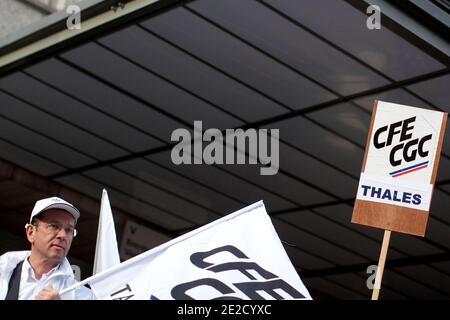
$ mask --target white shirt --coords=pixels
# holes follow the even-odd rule
[[[5,299],[8,289],[9,280],[15,268],[19,262],[24,261],[21,273],[21,283],[19,287],[19,299],[32,299],[49,283],[51,283],[55,291],[60,292],[66,288],[70,287],[78,282],[75,280],[72,268],[69,262],[66,258],[56,267],[43,276],[38,281],[35,277],[34,272],[27,260],[31,251],[15,251],[8,252],[0,256],[0,300]],[[93,292],[84,286],[81,286],[62,295],[60,299],[67,300],[86,300],[95,299]]]
[[[61,280],[61,277],[54,277],[53,281],[49,281],[50,276],[56,273],[60,266],[59,264],[48,272],[43,274],[39,280],[35,278],[35,273],[33,269],[29,263],[28,258],[24,260],[22,267],[18,299],[21,300],[33,300],[36,296],[48,283],[52,283],[53,288],[57,288],[61,286],[60,284],[53,284],[54,281]]]

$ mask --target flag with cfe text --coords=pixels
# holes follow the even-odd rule
[[[112,268],[83,281],[82,285],[88,283],[98,299],[121,299],[155,300],[180,299],[186,300],[233,299],[311,299],[310,295],[289,259],[265,209],[264,205],[261,201],[199,228],[132,258]]]

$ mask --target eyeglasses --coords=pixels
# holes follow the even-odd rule
[[[54,222],[51,222],[49,223],[39,220],[39,224],[43,224],[47,232],[51,233],[52,234],[57,234],[63,229],[68,236],[73,238],[76,237],[77,234],[77,230],[74,228],[69,226],[63,228],[63,226],[58,223]]]

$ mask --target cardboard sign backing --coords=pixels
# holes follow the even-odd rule
[[[430,208],[432,193],[436,178],[447,118],[447,113],[418,108],[380,101],[375,101],[369,131],[358,189],[351,222],[399,232],[424,236]]]

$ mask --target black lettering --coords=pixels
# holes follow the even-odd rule
[[[363,194],[363,196],[367,196],[367,192],[369,188],[370,189],[371,187],[366,185],[362,185],[360,186],[364,189]]]
[[[127,300],[133,297],[135,295],[130,295],[126,296],[122,296],[117,298],[111,299],[114,300]]]
[[[374,146],[378,149],[383,148],[385,146],[385,142],[381,143],[380,141],[379,143],[379,137],[382,132],[387,131],[388,126],[384,126],[376,130],[376,131],[374,135]]]
[[[241,259],[248,259],[248,257],[241,251],[235,247],[230,245],[226,245],[226,246],[219,247],[209,251],[205,252],[198,252],[191,255],[190,259],[193,264],[198,267],[204,269],[212,265],[213,265],[213,263],[205,262],[204,260],[209,257],[217,253],[224,252],[228,252]]]
[[[413,199],[412,203],[418,205],[421,203],[421,195],[419,194],[414,194],[413,197]]]
[[[172,297],[176,300],[196,300],[185,292],[189,290],[201,286],[208,286],[216,290],[223,295],[228,294],[234,293],[234,291],[226,285],[220,281],[216,279],[210,278],[203,278],[205,279],[200,279],[180,284],[174,287],[171,291]],[[219,297],[212,300],[236,300],[240,298],[227,296],[228,297]]]
[[[423,150],[423,146],[426,141],[431,140],[432,136],[432,134],[430,134],[421,138],[421,139],[418,146],[418,152],[420,157],[425,157],[427,156],[429,152]]]
[[[399,202],[401,202],[401,198],[398,197],[398,192],[396,189],[393,193],[393,200]]]
[[[398,150],[402,149],[404,144],[403,143],[398,145],[397,145],[394,147],[392,149],[390,153],[390,157],[389,159],[392,166],[397,166],[401,164],[402,160],[394,160],[395,154]]]
[[[410,126],[408,125],[416,121],[416,117],[414,116],[403,121],[402,132],[400,136],[400,142],[406,140],[410,139],[412,137],[412,133],[409,133],[408,135],[408,131],[412,130],[414,127],[414,125]]]
[[[234,285],[252,300],[266,300],[258,292],[264,291],[270,295],[277,300],[281,300],[285,299],[274,290],[281,289],[295,299],[300,299],[305,297],[294,288],[284,281],[279,279],[272,280],[263,282],[255,281],[239,283],[234,283]]]
[[[406,143],[403,152],[403,157],[406,162],[410,162],[415,160],[416,158],[417,150],[415,149],[410,153],[412,154],[408,154],[408,152],[410,148],[418,143],[418,139],[413,139]]]
[[[131,293],[131,289],[129,285],[130,284],[126,284],[125,288],[122,289],[113,293],[112,295],[111,293],[111,297],[113,297],[113,296],[118,294],[126,290],[130,291]]]
[[[398,128],[402,125],[402,121],[398,121],[400,122],[396,122],[390,125],[388,136],[386,143],[386,146],[388,146],[392,144],[393,136],[400,133],[400,131],[398,131],[394,130]]]
[[[254,270],[265,279],[272,279],[277,277],[277,276],[269,272],[261,267],[257,264],[253,262],[231,262],[229,263],[225,263],[213,266],[206,270],[212,271],[217,273],[219,272],[235,270],[239,271],[253,281],[257,279],[246,270]]]
[[[409,203],[411,202],[411,198],[412,194],[407,192],[404,192],[403,195],[402,202],[405,203]]]
[[[382,197],[381,198],[381,199],[385,199],[392,200],[391,193],[392,192],[388,189],[387,188],[384,192]]]
[[[376,196],[378,198],[380,198],[382,189],[381,188],[377,188],[373,187],[372,186],[371,195],[372,198]]]

